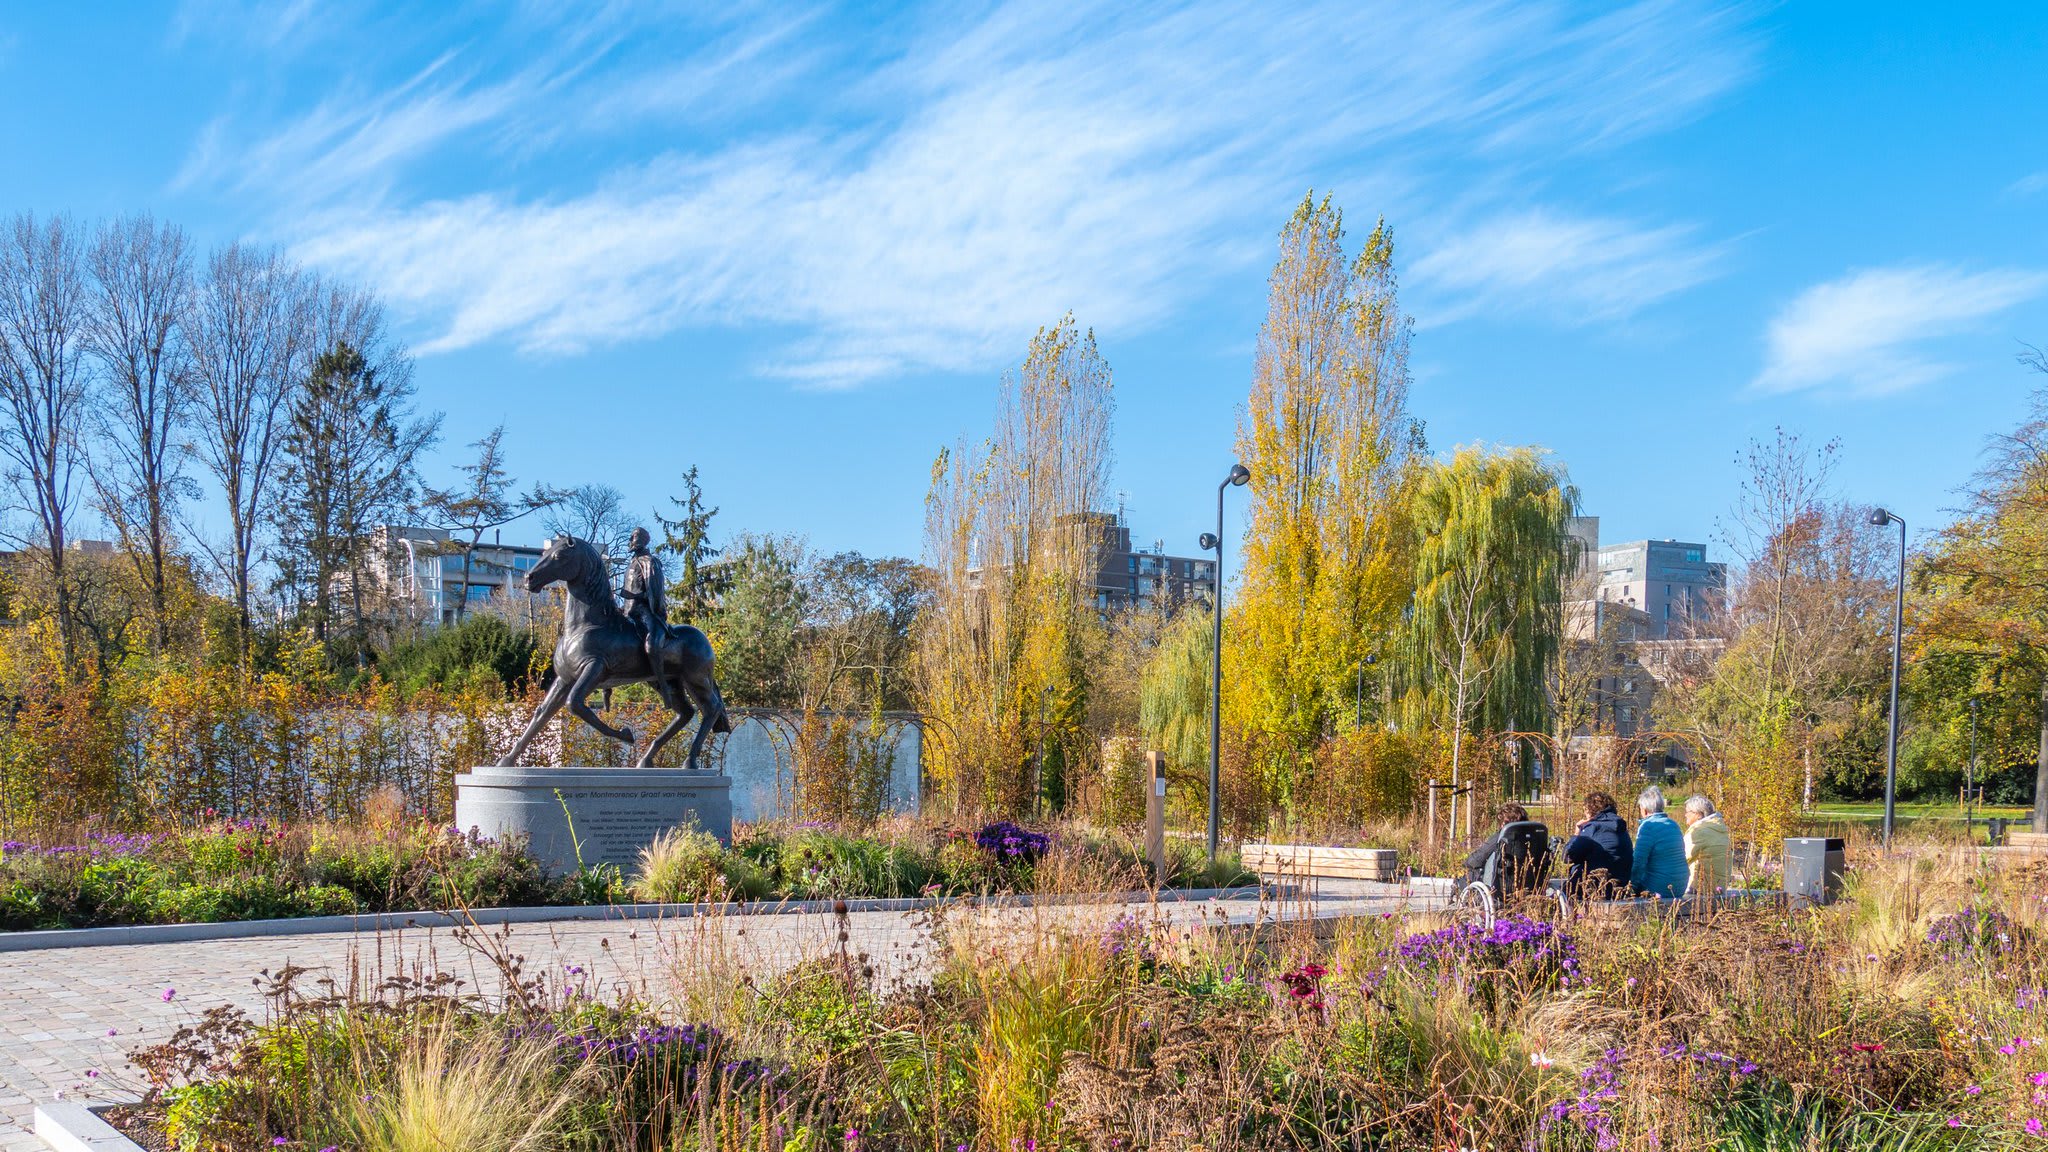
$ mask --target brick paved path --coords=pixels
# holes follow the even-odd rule
[[[0,1152],[42,1152],[44,1146],[30,1133],[33,1106],[58,1094],[97,1102],[133,1098],[142,1086],[125,1053],[163,1038],[213,1005],[234,1004],[261,1016],[261,973],[293,965],[315,970],[303,989],[322,977],[373,984],[385,977],[448,971],[489,994],[501,983],[487,950],[523,957],[525,974],[549,973],[605,991],[628,992],[688,1007],[692,994],[731,983],[743,972],[768,972],[839,949],[839,924],[828,914],[781,915],[522,925],[478,931],[483,942],[464,943],[450,930],[292,936],[0,953]],[[1424,895],[1368,882],[1327,882],[1316,896],[1281,904],[1243,901],[1156,905],[1159,916],[1179,923],[1370,914],[1421,908]],[[849,915],[847,948],[870,956],[884,976],[916,976],[930,953],[929,913],[873,913]],[[1104,923],[1124,912],[1151,916],[1150,905],[1097,905],[955,913],[996,925],[1037,923],[1048,917]]]

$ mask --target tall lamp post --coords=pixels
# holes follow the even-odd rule
[[[1870,515],[1870,523],[1876,527],[1898,524],[1900,540],[1890,684],[1883,838],[1886,848],[1890,848],[1895,822],[1895,794],[1899,727],[1898,704],[1903,624],[1903,600],[1907,546],[1906,523],[1902,518],[1879,507]]]
[[[1218,855],[1220,798],[1220,696],[1223,619],[1223,572],[1224,494],[1229,487],[1245,485],[1251,474],[1241,463],[1235,463],[1218,489],[1217,506],[1217,529],[1215,534],[1203,533],[1199,541],[1201,548],[1216,552],[1212,601],[1214,622],[1210,708],[1209,775],[1207,825],[1207,856],[1212,873]]]
[[[1974,832],[1973,806],[1975,797],[1975,779],[1977,767],[1977,735],[1980,700],[1974,696],[1969,700],[1970,716],[1970,748],[1964,797],[1966,839],[1973,842]]]

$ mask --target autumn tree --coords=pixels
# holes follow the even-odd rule
[[[1409,321],[1398,305],[1392,230],[1380,220],[1353,259],[1345,253],[1342,214],[1328,196],[1299,203],[1280,236],[1280,253],[1269,282],[1268,313],[1259,333],[1251,391],[1237,430],[1237,457],[1252,473],[1243,573],[1226,640],[1228,711],[1233,728],[1262,735],[1273,754],[1261,765],[1269,792],[1284,809],[1291,809],[1298,774],[1310,770],[1316,743],[1358,714],[1354,704],[1361,667],[1383,675],[1388,642],[1407,603],[1412,549],[1406,494],[1421,441],[1420,425],[1407,413]]]
[[[1003,378],[994,435],[977,450],[961,446],[937,458],[926,508],[926,559],[933,575],[929,606],[919,619],[916,683],[927,726],[927,769],[960,808],[1020,813],[1041,797],[1058,806],[1066,766],[1094,755],[1084,731],[1088,705],[1087,632],[1099,626],[1088,589],[1108,518],[1103,512],[1110,468],[1111,375],[1094,342],[1069,316],[1035,334],[1021,369]]]
[[[2048,832],[2048,386],[2034,392],[2029,416],[2013,431],[1994,437],[1986,465],[1972,483],[1966,512],[1939,536],[1927,563],[1917,610],[1916,661],[1952,683],[1949,716],[1960,718],[1970,697],[1986,702],[1983,737],[1993,763],[2020,769],[2033,760],[2033,829]],[[2036,350],[2022,360],[2037,371],[2048,372],[2048,361]]]
[[[1891,600],[1886,536],[1868,524],[1869,509],[1837,500],[1830,484],[1838,450],[1833,442],[1811,448],[1799,435],[1779,429],[1770,440],[1752,441],[1742,453],[1743,486],[1722,534],[1738,564],[1725,613],[1704,625],[1726,645],[1706,678],[1671,695],[1670,718],[1698,746],[1706,787],[1758,846],[1774,844],[1789,829],[1811,780],[1828,776],[1853,789],[1881,746]]]

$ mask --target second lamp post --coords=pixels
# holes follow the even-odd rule
[[[1228,475],[1219,486],[1217,500],[1217,528],[1215,534],[1203,533],[1199,542],[1202,549],[1215,551],[1212,597],[1214,624],[1210,697],[1209,781],[1207,823],[1207,853],[1210,869],[1213,874],[1218,851],[1220,798],[1220,694],[1223,621],[1223,574],[1224,496],[1229,487],[1244,485],[1250,478],[1250,471],[1240,463],[1233,465]]]

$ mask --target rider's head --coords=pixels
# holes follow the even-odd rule
[[[647,546],[651,539],[649,534],[643,527],[635,527],[629,537],[628,544],[629,548],[636,551]]]

